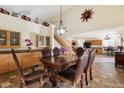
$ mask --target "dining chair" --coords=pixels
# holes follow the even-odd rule
[[[60,54],[64,54],[69,50],[67,48],[63,47],[61,47],[60,50]]]
[[[23,87],[27,87],[27,86],[36,82],[40,82],[38,83],[42,82],[40,80],[42,74],[42,70],[39,70],[31,73],[27,75],[24,75],[24,71],[23,71],[17,56],[14,49],[11,49],[14,60],[17,67],[17,71],[19,75],[20,85],[21,89]]]
[[[81,47],[79,47],[74,51],[76,52],[76,56],[79,58],[83,55],[84,51],[85,50]],[[77,64],[73,65],[69,68],[75,69],[76,71],[77,65]]]
[[[42,52],[42,58],[40,58],[41,63],[42,63],[41,59],[44,58],[51,57],[52,55],[51,49],[50,49],[46,47],[42,49],[44,50],[40,51]],[[44,71],[48,72],[47,71],[47,69],[44,64]]]
[[[89,57],[88,53],[84,52],[82,56],[79,58],[77,64],[78,62],[76,70],[69,68],[64,71],[61,71],[58,75],[60,76],[60,80],[70,83],[75,87],[76,84],[79,80],[80,82],[80,86],[83,87],[83,77],[84,71],[86,67]]]
[[[83,55],[84,51],[84,49],[82,47],[78,47],[76,50],[76,55],[77,57],[81,57]]]
[[[90,80],[92,80],[92,68],[93,62],[95,58],[96,54],[96,49],[94,48],[91,49],[90,47],[89,52],[89,57],[87,65],[84,72],[85,74],[85,81],[87,86],[88,84],[87,75],[89,72]]]
[[[51,57],[52,56],[51,49],[50,49],[46,47],[46,49],[45,47],[42,51],[42,57]]]
[[[56,46],[53,50],[53,56],[59,56],[60,54],[60,49],[57,47]]]

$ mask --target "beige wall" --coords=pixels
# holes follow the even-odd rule
[[[36,39],[35,41],[36,37],[36,34],[42,34],[40,35],[50,36],[51,34],[51,26],[49,27],[45,27],[35,23],[26,21],[19,18],[14,17],[10,15],[7,15],[0,13],[0,29],[4,29],[10,31],[8,30],[13,31],[21,32],[21,46],[22,48],[25,47],[25,43],[24,40],[28,38],[32,40],[33,44],[33,47],[37,46],[36,45]]]

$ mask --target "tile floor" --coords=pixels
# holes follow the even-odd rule
[[[84,88],[124,88],[124,67],[119,66],[116,68],[114,64],[114,57],[109,56],[97,55],[94,62],[93,67],[93,80],[91,81],[89,81],[89,85],[87,86],[86,86],[84,81]],[[11,74],[0,76],[0,87],[18,87],[18,79],[16,78],[14,73],[12,74]],[[60,82],[58,86],[61,88],[71,88],[74,87],[70,85],[63,82]],[[34,84],[28,87],[40,87],[39,83],[38,82]],[[78,85],[77,83],[76,88],[80,88],[79,83]],[[43,87],[49,87],[48,85],[44,85]],[[12,82],[13,80],[15,83],[15,84]]]

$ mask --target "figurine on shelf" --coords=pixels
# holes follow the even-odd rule
[[[38,24],[41,22],[39,22],[39,18],[37,16],[36,19],[33,21]]]
[[[30,39],[25,39],[26,45],[27,46],[30,51],[31,49],[31,45],[33,45],[33,44]]]
[[[50,24],[48,22],[44,21],[43,23],[42,21],[42,25],[47,26],[45,27],[49,27]]]

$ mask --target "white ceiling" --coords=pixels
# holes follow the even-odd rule
[[[3,8],[9,11],[14,12],[21,13],[30,17],[34,19],[37,17],[41,18],[39,19],[44,19],[48,20],[52,17],[59,15],[60,11],[60,6],[58,5],[0,5],[0,8]],[[72,5],[64,5],[63,8],[63,13],[64,13],[73,7]]]

